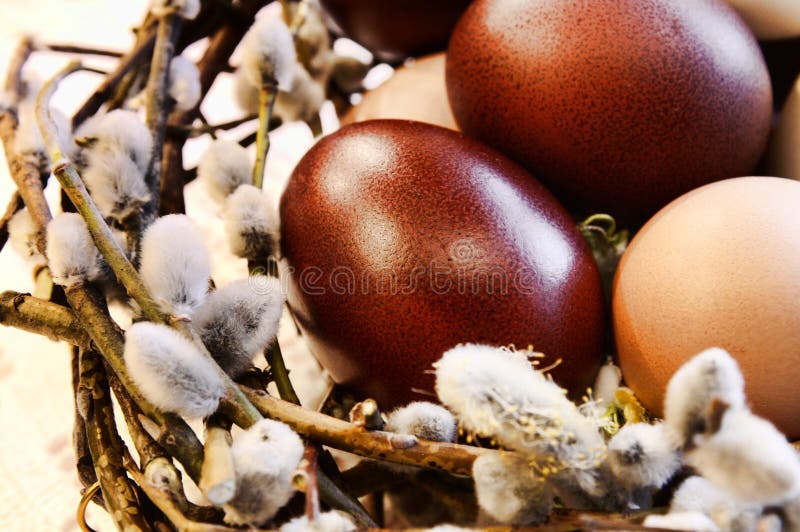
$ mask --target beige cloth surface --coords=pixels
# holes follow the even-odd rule
[[[68,347],[40,337],[0,326],[0,497],[0,531],[78,531],[74,513],[80,497],[71,442],[73,412]],[[7,61],[22,33],[34,33],[44,41],[81,43],[126,50],[132,42],[130,28],[139,22],[146,8],[146,1],[87,0],[75,1],[41,0],[0,0],[0,12],[4,18],[0,33],[0,72],[5,73]],[[218,206],[211,201],[202,188],[195,183],[186,188],[187,210],[206,233],[209,249],[213,250],[214,279],[219,286],[246,275],[246,264],[228,254]],[[324,390],[325,380],[303,343],[295,334],[293,325],[284,317],[280,334],[284,354],[301,397],[310,403]],[[311,144],[311,135],[305,126],[289,125],[274,134],[266,182],[279,189],[295,162]],[[30,268],[8,246],[0,254],[0,290],[30,291],[32,287]],[[69,113],[81,103],[98,80],[97,76],[78,74],[67,80],[55,98],[55,105]],[[224,78],[219,80],[203,109],[211,122],[242,116],[230,99],[231,80]],[[65,55],[37,54],[29,64],[45,78],[67,61]],[[4,158],[0,153],[0,203],[4,207],[14,189]],[[89,522],[97,531],[111,531],[115,528],[103,511],[90,505]],[[187,144],[186,161],[189,166],[198,158],[206,139]],[[53,208],[58,205],[58,188],[51,183],[47,190]],[[113,66],[113,61],[92,58],[87,62],[106,68]],[[202,53],[202,47],[193,47],[186,54],[195,59]],[[242,129],[232,133],[242,137]]]

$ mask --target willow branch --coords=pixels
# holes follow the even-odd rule
[[[15,191],[10,199],[2,218],[0,218],[0,250],[2,250],[7,242],[9,235],[8,225],[11,219],[18,212],[24,207],[24,203],[18,191]]]
[[[266,159],[270,146],[268,131],[277,93],[277,85],[274,80],[264,80],[259,91],[259,117],[258,127],[256,134],[256,158],[253,170],[253,184],[258,188],[262,188],[266,163]]]
[[[57,43],[48,43],[43,46],[43,49],[53,52],[75,54],[92,55],[104,57],[120,58],[125,55],[121,52],[97,47],[93,47],[73,44]]]
[[[342,480],[348,488],[348,492],[357,497],[362,497],[376,492],[389,490],[405,481],[404,477],[398,474],[396,470],[388,467],[385,463],[368,460],[363,460],[354,466],[342,472]]]
[[[175,11],[162,16],[159,20],[155,44],[146,91],[146,105],[145,112],[147,125],[153,138],[153,144],[150,161],[145,179],[150,189],[152,200],[152,204],[145,209],[151,217],[156,214],[160,187],[161,161],[163,152],[168,108],[169,71],[171,62],[175,53],[175,48],[182,26],[182,19]]]
[[[419,440],[414,443],[407,438],[392,433],[380,431],[368,431],[352,424],[311,410],[305,409],[282,400],[272,397],[261,391],[245,388],[245,393],[252,403],[267,417],[284,422],[301,435],[324,445],[370,458],[401,464],[435,469],[459,475],[470,475],[472,464],[477,457],[484,453],[496,451],[463,445]]]
[[[43,335],[54,341],[65,341],[73,345],[88,348],[91,342],[89,335],[83,329],[80,321],[73,311],[63,306],[28,295],[11,291],[7,291],[0,294],[0,324]]]
[[[152,25],[146,28],[144,36],[138,41],[133,49],[122,57],[114,70],[109,73],[89,98],[84,103],[75,114],[72,119],[73,130],[77,129],[83,122],[98,111],[103,103],[113,94],[117,86],[129,71],[146,61],[153,49],[155,43],[156,33],[156,27]]]
[[[293,479],[293,485],[300,491],[304,492],[305,496],[305,514],[309,522],[314,522],[319,516],[320,512],[318,478],[318,451],[317,444],[310,443],[306,445],[303,458],[298,466],[298,470]]]
[[[236,480],[234,466],[230,448],[232,440],[230,433],[230,424],[225,422],[224,417],[213,415],[206,421],[206,437],[204,447],[204,459],[199,486],[208,499],[216,506],[221,506],[231,500],[235,494]]]
[[[125,458],[128,466],[128,471],[132,477],[145,493],[148,497],[173,525],[178,530],[182,532],[233,532],[235,529],[224,526],[207,523],[196,522],[191,520],[184,514],[179,505],[170,492],[155,486],[149,483],[142,472],[137,468],[131,457],[128,454]],[[255,529],[250,529],[254,532],[260,532]]]
[[[123,444],[117,432],[108,384],[103,368],[100,356],[90,350],[84,350],[80,355],[79,405],[84,418],[88,443],[97,476],[109,514],[119,529],[126,531],[146,531],[151,529],[145,518],[139,505],[135,490],[128,480],[122,458]]]
[[[74,409],[73,430],[73,448],[76,459],[76,470],[79,480],[86,491],[98,482],[87,438],[85,420],[79,409],[80,375],[80,348],[73,346],[71,350],[71,366]],[[91,499],[101,507],[106,507],[100,492],[95,492]]]
[[[176,124],[168,126],[169,132],[178,135],[184,135],[187,139],[197,137],[205,134],[209,134],[218,131],[224,131],[232,129],[258,118],[258,115],[248,115],[243,117],[218,124],[205,124],[198,126],[193,126],[182,124]]]
[[[24,66],[31,54],[36,48],[34,39],[29,36],[24,36],[20,41],[9,62],[8,69],[4,85],[4,91],[12,96],[15,103],[24,91],[25,88],[22,81],[22,70]]]

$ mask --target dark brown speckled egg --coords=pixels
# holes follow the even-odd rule
[[[579,396],[591,382],[599,367],[603,327],[603,304],[600,280],[590,252],[566,211],[530,174],[498,152],[455,131],[411,121],[375,120],[350,125],[319,141],[296,166],[281,201],[282,251],[289,269],[288,300],[314,354],[336,381],[359,394],[376,398],[385,408],[415,400],[429,399],[434,385],[431,366],[445,350],[464,342],[532,347],[547,354],[543,366],[562,358],[563,362],[552,371],[555,380]]]
[[[448,93],[456,120],[463,131],[494,146],[522,164],[544,182],[568,207],[607,212],[628,221],[641,221],[679,195],[708,182],[750,173],[765,148],[771,117],[771,89],[767,70],[755,39],[736,13],[723,0],[562,0],[476,0],[457,24],[448,47],[447,72]]]
[[[384,60],[397,61],[410,56],[415,56],[443,50],[446,46],[449,36],[459,17],[470,3],[470,0],[405,0],[401,2],[394,0],[322,0],[321,4],[347,36],[358,42]]]

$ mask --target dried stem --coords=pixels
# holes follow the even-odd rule
[[[276,337],[265,352],[265,357],[269,365],[271,376],[276,385],[280,396],[283,400],[288,401],[296,405],[300,405],[300,401],[290,381],[288,371],[285,365],[280,346]]]
[[[145,217],[154,216],[157,211],[160,186],[161,164],[166,127],[168,108],[169,71],[171,62],[175,53],[175,48],[182,26],[182,19],[175,11],[162,16],[159,20],[155,44],[146,91],[146,123],[151,132],[153,139],[153,145],[150,162],[146,174],[145,179],[150,189],[152,199],[151,204],[145,207]]]
[[[123,464],[122,455],[124,445],[117,432],[108,384],[99,355],[90,350],[83,350],[80,355],[79,407],[84,418],[89,447],[108,512],[119,529],[125,531],[146,531],[151,529],[145,518],[139,505],[135,490],[128,480]]]
[[[129,71],[146,61],[153,50],[156,38],[156,28],[153,24],[144,29],[145,35],[138,40],[134,48],[122,57],[117,66],[103,81],[75,114],[72,119],[73,130],[78,128],[83,122],[98,111],[103,103],[113,94],[117,86]]]
[[[35,49],[35,41],[29,36],[24,36],[20,41],[9,62],[7,74],[4,85],[4,92],[12,96],[15,104],[25,88],[22,81],[22,70],[24,66],[31,54]]]
[[[320,512],[318,478],[318,450],[317,445],[313,443],[306,444],[303,458],[293,479],[293,485],[300,491],[305,492],[305,515],[310,523],[318,519]]]
[[[85,422],[78,405],[79,400],[78,395],[80,388],[80,348],[73,346],[71,350],[71,366],[74,409],[73,432],[73,447],[76,459],[76,470],[79,480],[86,490],[90,490],[93,485],[97,484],[98,490],[97,477],[87,439]],[[99,506],[106,507],[101,494],[95,491],[95,494],[89,497]]]
[[[277,93],[277,85],[274,80],[264,80],[259,91],[259,119],[258,128],[256,134],[256,158],[253,170],[253,184],[258,188],[262,188],[266,163],[266,159],[270,145],[268,131]]]
[[[0,250],[3,249],[9,237],[8,225],[11,219],[18,212],[24,207],[24,203],[18,191],[15,191],[10,199],[2,218],[0,218]]]
[[[232,532],[236,530],[225,526],[203,523],[193,521],[186,517],[179,505],[170,492],[150,484],[142,473],[135,465],[132,458],[128,455],[125,457],[128,471],[131,476],[142,489],[148,497],[164,514],[176,529],[182,532]],[[255,529],[249,529],[253,532],[260,532]]]
[[[470,475],[473,461],[481,454],[495,451],[464,445],[417,440],[415,444],[406,437],[400,438],[396,434],[380,431],[368,431],[347,422],[297,406],[285,401],[272,397],[261,391],[244,388],[245,393],[252,403],[267,417],[285,422],[300,434],[318,443],[366,457],[407,465],[436,469],[459,475]]]
[[[90,348],[90,337],[83,329],[80,321],[73,311],[63,306],[28,295],[11,291],[7,291],[0,294],[0,324],[14,327],[46,336],[54,341],[65,341],[73,345],[86,348]]]
[[[90,55],[105,57],[120,58],[125,55],[121,52],[97,47],[93,47],[73,44],[55,43],[48,43],[43,46],[43,49],[53,52],[77,54]]]
[[[204,448],[204,459],[199,486],[208,499],[216,506],[221,506],[231,500],[235,494],[236,480],[234,466],[230,448],[231,444],[230,425],[220,416],[213,415],[206,421],[206,436]]]
[[[204,124],[199,126],[179,125],[173,125],[169,126],[169,132],[177,135],[182,134],[188,139],[200,136],[204,134],[211,134],[220,130],[224,131],[232,129],[258,118],[258,115],[249,115],[233,120],[217,124]]]

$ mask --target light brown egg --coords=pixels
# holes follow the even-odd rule
[[[800,36],[800,3],[796,0],[728,0],[733,7],[738,11],[759,39],[776,39]]]
[[[772,177],[742,177],[717,182],[687,193],[666,206],[642,228],[624,254],[615,279],[613,294],[613,320],[619,359],[624,378],[647,408],[660,416],[667,382],[683,362],[707,347],[718,346],[727,350],[738,360],[745,377],[747,398],[755,412],[770,419],[791,438],[800,438],[800,417],[797,413],[800,398],[800,182]]]
[[[771,138],[767,163],[768,170],[774,175],[800,180],[800,78],[798,78],[782,110],[776,127]]]
[[[421,58],[398,69],[390,79],[375,89],[366,93],[363,100],[348,112],[343,119],[343,125],[373,119],[407,119],[441,126],[449,129],[458,130],[449,104],[445,82],[445,53],[439,53]]]

